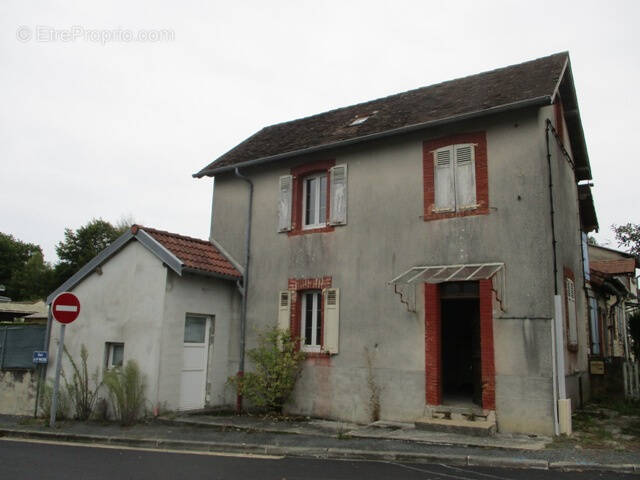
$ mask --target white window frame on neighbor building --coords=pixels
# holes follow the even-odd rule
[[[323,294],[321,290],[306,290],[301,292],[301,350],[308,352],[320,352],[322,349],[322,310]],[[307,326],[311,322],[311,328],[310,337],[307,333]]]
[[[454,144],[433,150],[434,166],[434,212],[458,212],[477,208],[475,162],[475,154],[476,144],[468,143],[464,144]]]
[[[303,178],[302,211],[303,229],[308,229],[321,228],[327,226],[327,182],[328,180],[327,171],[322,172],[310,175]],[[309,183],[315,184],[315,192],[313,192],[313,203],[311,212],[307,212]],[[321,213],[325,221],[320,221]],[[324,188],[322,188],[322,180],[324,180]]]
[[[107,370],[115,368],[121,368],[124,363],[124,343],[120,342],[106,342],[106,350],[105,361]]]

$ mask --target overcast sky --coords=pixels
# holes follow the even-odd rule
[[[64,227],[77,228],[97,216],[113,222],[126,215],[146,225],[203,238],[208,237],[211,203],[212,179],[192,179],[192,174],[263,126],[563,51],[569,50],[595,183],[594,194],[601,230],[600,241],[611,240],[610,224],[640,221],[635,202],[639,170],[637,153],[640,71],[640,1],[506,1],[432,2],[379,1],[163,2],[159,1],[51,2],[4,0],[0,4],[0,231],[42,246],[48,261],[56,261],[55,244],[63,238]],[[144,35],[158,41],[139,41]]]

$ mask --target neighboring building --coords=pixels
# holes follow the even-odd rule
[[[588,317],[580,235],[598,228],[589,185],[591,171],[567,52],[544,58],[264,128],[198,172],[195,177],[215,177],[211,236],[236,258],[246,258],[243,244],[250,207],[251,230],[246,319],[247,348],[255,346],[259,329],[277,324],[290,328],[308,354],[289,412],[360,422],[371,421],[377,395],[383,420],[411,421],[460,413],[478,415],[497,424],[499,431],[550,434],[570,431],[570,398],[576,406],[589,391],[588,358]],[[240,358],[238,349],[229,351],[229,361],[238,369]],[[254,185],[251,206],[247,182],[244,176]]]
[[[81,345],[85,345],[89,352],[89,372],[98,371],[101,378],[106,369],[121,366],[131,359],[136,361],[146,378],[146,396],[149,410],[186,410],[203,408],[206,403],[225,404],[225,381],[233,372],[227,367],[227,359],[238,343],[230,344],[228,339],[237,337],[239,297],[236,293],[236,283],[241,277],[241,269],[214,245],[209,242],[140,226],[133,226],[47,298],[48,305],[62,291],[73,291],[81,301],[80,317],[66,327],[65,346],[78,362]],[[60,325],[53,321],[47,376],[53,379]],[[69,374],[70,369],[66,358],[62,365]]]
[[[631,313],[638,310],[638,291],[636,269],[640,267],[639,259],[631,254],[599,246],[589,245],[588,251],[590,267],[590,284],[593,294],[590,299],[591,364],[592,390],[597,395],[629,394],[629,380],[625,385],[624,377],[629,375],[626,371],[639,359],[633,359],[628,332],[628,318]]]
[[[14,302],[12,301],[0,302],[0,322],[21,322],[25,321],[32,322],[46,322],[47,314],[47,307],[44,301],[40,300],[36,302]]]

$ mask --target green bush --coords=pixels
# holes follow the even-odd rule
[[[229,377],[228,382],[235,387],[238,394],[247,398],[254,406],[281,413],[284,406],[291,396],[297,379],[300,372],[304,354],[296,348],[296,342],[291,336],[288,330],[282,331],[275,327],[266,330],[259,335],[259,341],[257,347],[248,351],[247,356],[254,365],[255,371],[246,373],[242,376]]]
[[[145,403],[144,391],[146,385],[146,381],[137,364],[134,360],[129,360],[123,368],[115,368],[107,371],[104,376],[104,383],[109,390],[114,413],[116,417],[122,425],[132,425],[140,416],[143,410]]]
[[[84,343],[81,347],[80,360],[81,358],[81,366],[79,367],[69,353],[65,346],[64,351],[71,364],[73,371],[71,382],[63,375],[69,400],[75,411],[75,418],[79,420],[88,420],[92,415],[97,397],[98,390],[101,384],[98,381],[98,368],[91,376],[91,383],[89,377],[87,364],[88,358],[88,352]],[[93,388],[89,384],[93,383]]]

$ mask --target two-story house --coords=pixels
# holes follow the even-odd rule
[[[244,322],[234,332],[231,369],[244,370],[242,351],[256,344],[256,331],[277,324],[291,329],[308,355],[289,410],[294,413],[363,422],[379,416],[383,420],[410,421],[464,414],[496,422],[499,431],[551,434],[570,431],[570,402],[576,405],[589,390],[587,368],[588,328],[581,243],[584,233],[598,228],[588,181],[591,171],[567,52],[267,127],[204,167],[195,177],[215,177],[211,236],[247,269]]]

